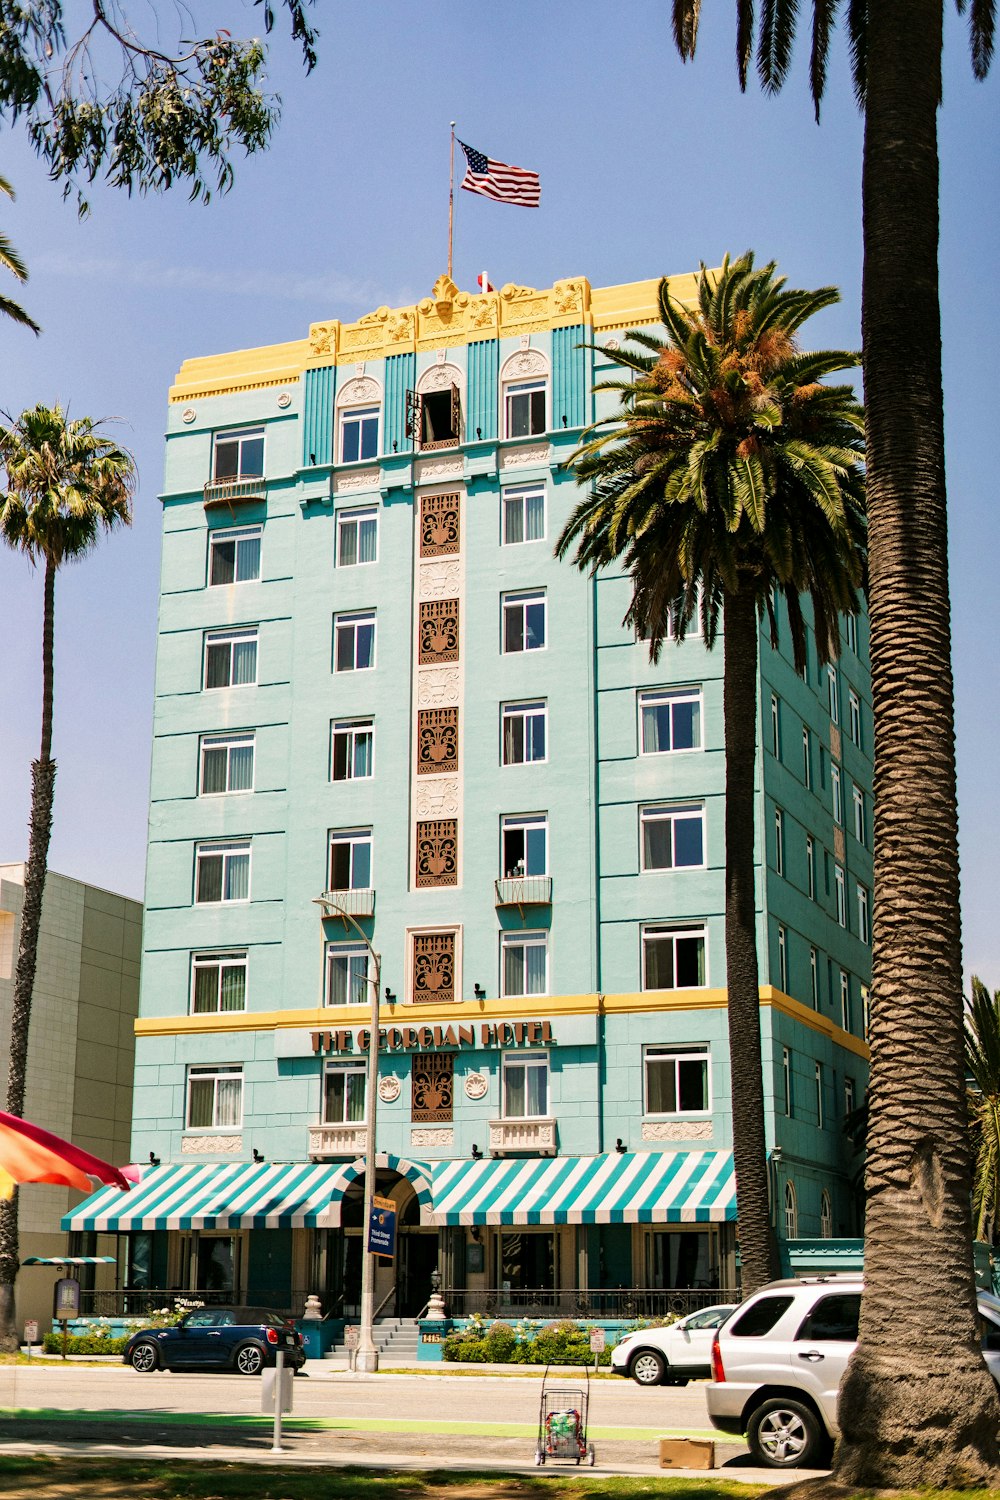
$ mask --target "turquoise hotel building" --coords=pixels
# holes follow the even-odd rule
[[[578,495],[566,462],[595,413],[593,386],[610,367],[600,351],[655,320],[655,280],[597,289],[582,278],[470,295],[443,276],[418,304],[311,326],[306,339],[185,362],[170,392],[143,963],[136,1047],[133,1159],[151,1164],[133,1193],[101,1190],[63,1222],[90,1244],[118,1235],[124,1286],[220,1295],[299,1313],[309,1292],[335,1317],[356,1313],[360,1283],[368,1025],[379,954],[378,1192],[397,1206],[397,1256],[379,1263],[376,1301],[386,1313],[418,1314],[437,1269],[451,1311],[520,1306],[613,1313],[736,1286],[738,1233],[731,1153],[730,1075],[725,988],[722,655],[694,634],[650,664],[648,646],[621,625],[630,597],[626,576],[587,577],[553,558],[553,544]],[[871,881],[871,718],[866,619],[848,620],[837,666],[795,673],[788,634],[762,643],[759,668],[758,911],[764,1075],[775,1223],[786,1238],[843,1236],[857,1231],[845,1115],[864,1096]],[[688,275],[671,281],[675,296],[694,294]]]

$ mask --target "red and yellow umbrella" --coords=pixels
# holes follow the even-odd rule
[[[92,1188],[91,1177],[107,1184],[115,1184],[127,1190],[131,1184],[119,1169],[45,1130],[18,1117],[0,1111],[0,1198],[10,1198],[16,1186],[23,1183],[40,1182],[64,1185],[90,1192]]]

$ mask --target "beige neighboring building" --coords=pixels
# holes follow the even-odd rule
[[[134,1053],[134,1023],[137,1016],[143,904],[50,871],[46,880],[30,1030],[25,1118],[118,1166],[129,1161]],[[66,1254],[68,1236],[59,1229],[60,1217],[85,1196],[74,1189],[39,1184],[23,1187],[20,1199],[20,1257]],[[5,1093],[13,990],[23,896],[24,864],[0,864],[0,1029],[4,1058],[0,1086]],[[52,1313],[52,1288],[58,1270],[43,1267],[21,1270],[17,1286],[18,1323],[34,1316],[46,1330]],[[115,1254],[116,1236],[79,1236],[69,1252],[82,1255]],[[83,1286],[114,1287],[115,1266],[96,1267],[96,1280],[86,1267],[81,1275]]]

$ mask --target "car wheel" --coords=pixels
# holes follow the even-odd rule
[[[150,1342],[142,1342],[135,1345],[130,1352],[129,1361],[133,1369],[140,1373],[148,1373],[156,1370],[159,1363],[158,1353],[155,1345]]]
[[[805,1405],[792,1400],[776,1398],[765,1402],[754,1411],[748,1424],[747,1441],[752,1455],[761,1465],[778,1468],[821,1467],[829,1447],[829,1441],[815,1412]]]
[[[637,1383],[644,1386],[651,1386],[661,1383],[664,1377],[666,1366],[663,1357],[652,1350],[647,1349],[638,1352],[631,1361],[630,1374]]]
[[[256,1375],[260,1373],[264,1362],[263,1355],[260,1349],[254,1345],[245,1345],[238,1351],[235,1361],[235,1367],[238,1372],[245,1375]]]

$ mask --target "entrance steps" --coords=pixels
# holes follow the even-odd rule
[[[373,1340],[379,1353],[380,1364],[417,1364],[419,1331],[416,1318],[379,1317],[373,1325]],[[327,1360],[344,1361],[348,1359],[348,1352],[342,1338],[323,1356]]]

